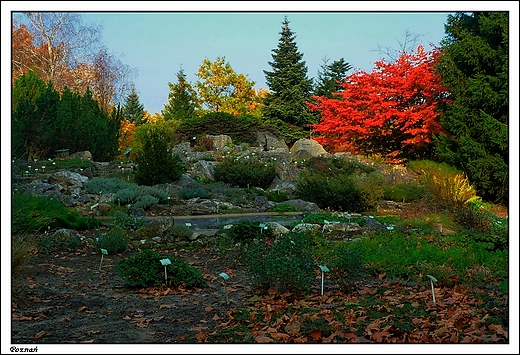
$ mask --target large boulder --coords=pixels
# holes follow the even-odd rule
[[[272,134],[267,132],[257,132],[257,141],[259,146],[263,148],[264,151],[272,151],[282,153],[288,153],[289,149],[287,145],[284,140],[279,139]]]
[[[200,160],[198,161],[192,165],[191,170],[191,176],[194,177],[198,177],[203,180],[215,180],[215,176],[214,169],[216,163],[214,161]]]
[[[84,160],[88,160],[92,161],[92,156],[91,152],[87,151],[78,151],[80,152],[76,152],[70,155],[69,158],[75,158]]]
[[[213,150],[218,150],[223,148],[229,145],[232,145],[232,140],[230,136],[226,135],[207,135],[207,137],[212,139],[213,141]]]
[[[300,139],[294,143],[290,150],[291,156],[292,156],[292,160],[296,160],[309,159],[313,157],[327,156],[332,155],[326,151],[321,144],[314,140],[310,139]]]
[[[59,171],[52,174],[48,177],[48,183],[55,185],[61,185],[65,190],[67,194],[74,195],[79,195],[84,186],[84,184],[88,181],[88,177],[77,173],[65,170],[66,171]]]

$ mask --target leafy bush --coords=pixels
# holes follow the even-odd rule
[[[110,230],[104,235],[95,238],[93,245],[98,249],[106,249],[109,254],[114,254],[128,250],[128,245],[129,239],[127,233],[120,227],[115,227]]]
[[[152,186],[156,184],[167,183],[178,180],[186,170],[186,166],[182,161],[179,156],[173,155],[169,150],[170,138],[167,132],[158,126],[151,125],[143,132],[141,138],[141,146],[136,159],[137,166],[135,172],[135,181],[139,184]]]
[[[225,157],[220,163],[216,164],[214,169],[215,175],[215,180],[237,186],[243,188],[255,187],[266,188],[272,183],[276,175],[276,171],[275,164],[271,162],[265,162],[260,159],[244,157],[239,158]]]
[[[150,249],[146,249],[134,256],[119,261],[116,265],[116,269],[121,277],[127,280],[130,285],[143,287],[150,286],[159,285],[164,282],[164,267],[159,260],[168,258],[172,263],[166,266],[168,278],[168,283],[176,287],[182,285],[189,287],[204,287],[207,283],[200,272],[185,261],[174,256],[164,256]]]
[[[281,235],[270,243],[266,243],[265,239],[256,239],[250,244],[248,252],[244,258],[244,262],[252,276],[253,283],[260,288],[266,290],[270,288],[277,288],[279,293],[287,291],[297,294],[309,292],[315,273],[314,263],[310,252],[311,248],[311,240],[306,234],[289,233]]]
[[[103,193],[101,194],[111,193],[115,193],[132,185],[118,178],[105,178],[95,177],[90,179],[85,183],[84,187],[87,192],[92,194],[96,194]]]
[[[370,206],[368,196],[358,187],[350,176],[346,175],[339,175],[331,177],[324,175],[307,171],[303,171],[298,179],[295,193],[298,197],[317,204],[321,209],[325,209],[329,208],[334,210],[345,211],[360,212],[368,210]]]

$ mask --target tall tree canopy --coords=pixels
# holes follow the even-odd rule
[[[262,112],[265,118],[274,121],[278,120],[305,128],[311,123],[315,123],[314,115],[310,113],[305,103],[310,98],[312,91],[312,79],[307,78],[307,70],[306,63],[303,59],[303,54],[299,52],[295,40],[296,36],[290,28],[288,20],[286,16],[282,24],[281,36],[278,43],[278,47],[272,50],[272,55],[273,61],[267,63],[272,67],[272,71],[264,71],[266,82],[270,91],[264,99],[264,105]]]
[[[180,120],[180,121],[191,118],[196,116],[199,106],[197,102],[197,94],[190,83],[186,80],[186,76],[182,68],[181,68],[177,74],[177,84],[168,83],[170,91],[168,95],[168,103],[164,105],[164,109],[162,110],[162,114],[165,120]]]
[[[439,156],[447,162],[464,170],[483,198],[497,202],[506,202],[508,198],[508,154],[509,87],[508,58],[509,52],[508,21],[508,12],[474,12],[449,15],[445,27],[446,36],[441,44],[443,52],[437,68],[442,77],[443,84],[448,87],[451,94],[451,103],[446,105],[440,122],[444,129],[436,141],[436,150]]]
[[[225,57],[217,57],[215,61],[211,62],[208,58],[205,58],[197,73],[198,80],[196,84],[199,99],[201,103],[206,109],[206,113],[210,111],[219,112],[224,112],[236,115],[243,115],[251,113],[256,109],[258,99],[254,88],[255,82],[247,80],[247,74],[237,74],[228,62],[226,62]]]
[[[310,110],[321,112],[321,121],[313,126],[313,131],[320,135],[314,138],[322,144],[336,151],[348,149],[367,154],[376,153],[398,158],[423,157],[431,150],[432,135],[440,132],[439,115],[437,111],[438,103],[445,95],[445,90],[440,84],[440,78],[433,70],[438,51],[427,52],[420,45],[415,52],[409,53],[405,52],[394,62],[376,61],[374,70],[370,73],[360,70],[348,76],[342,85],[344,90],[333,95],[332,99],[325,96],[313,96],[314,101],[308,103]]]

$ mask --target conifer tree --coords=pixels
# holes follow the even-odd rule
[[[272,55],[273,61],[267,63],[272,67],[272,71],[263,70],[266,77],[266,82],[271,92],[265,97],[262,112],[265,118],[275,121],[278,120],[305,128],[311,123],[315,123],[315,116],[309,112],[305,102],[309,99],[312,92],[312,79],[307,78],[307,71],[306,62],[302,60],[303,54],[299,52],[295,40],[296,36],[289,27],[289,22],[286,16],[282,24],[281,36],[278,43],[278,47],[272,50]]]
[[[332,99],[334,92],[339,92],[343,89],[341,83],[347,76],[347,72],[353,68],[349,63],[345,62],[344,57],[329,64],[329,58],[323,58],[323,62],[318,73],[317,84],[314,90],[314,96],[324,96]]]
[[[131,122],[134,122],[137,126],[141,125],[144,115],[144,106],[140,102],[134,86],[132,86],[131,93],[127,96],[125,104],[123,108],[124,110],[124,114],[125,118]]]
[[[440,122],[445,131],[437,139],[436,153],[446,162],[464,170],[477,189],[479,196],[495,202],[506,202],[508,198],[508,160],[509,154],[508,131],[509,109],[508,99],[509,95],[508,60],[509,47],[508,30],[508,12],[475,12],[449,15],[445,28],[446,36],[441,44],[443,52],[438,67],[444,85],[449,89],[451,103],[445,106]]]
[[[168,83],[170,90],[168,97],[168,103],[164,105],[164,109],[162,110],[162,114],[165,120],[172,120],[174,119],[182,121],[196,116],[197,108],[197,95],[191,84],[186,80],[186,76],[182,68],[181,68],[177,74],[177,84]]]

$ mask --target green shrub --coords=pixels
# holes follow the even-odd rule
[[[207,283],[200,272],[185,261],[174,256],[164,256],[150,249],[146,249],[134,256],[119,261],[116,265],[116,269],[121,277],[127,280],[130,285],[143,287],[159,285],[165,282],[164,277],[164,267],[159,260],[168,258],[172,263],[166,266],[168,278],[168,283],[176,287],[182,285],[189,287],[204,287]]]
[[[278,202],[278,203],[286,201],[289,199],[287,193],[279,191],[280,190],[271,190],[267,192],[266,197],[267,197],[269,201]]]
[[[52,252],[56,250],[74,250],[78,249],[81,245],[81,241],[76,231],[72,231],[69,233],[64,232],[52,233],[53,234],[45,233],[44,235],[39,241],[37,245],[38,251],[44,253],[48,253]]]
[[[369,174],[375,171],[374,167],[355,161],[340,159],[342,158],[321,156],[319,157],[312,157],[304,162],[304,168],[308,171],[323,175],[331,176],[344,175],[365,174]]]
[[[151,206],[157,204],[159,201],[159,199],[150,195],[146,194],[147,195],[142,195],[139,199],[139,200],[134,203],[134,207],[137,208],[147,209]]]
[[[80,168],[84,169],[89,168],[95,169],[95,165],[90,160],[86,160],[79,158],[57,158],[52,161],[57,164],[53,164],[53,168],[64,170],[65,169]]]
[[[269,209],[270,212],[278,212],[282,213],[287,212],[296,212],[296,208],[288,204],[282,204],[284,203],[277,205]]]
[[[298,197],[317,204],[322,209],[330,209],[342,211],[361,212],[370,209],[370,197],[359,188],[350,176],[346,175],[339,175],[331,177],[317,173],[307,171],[303,171],[298,179],[295,193]]]
[[[106,249],[109,254],[114,254],[126,251],[128,248],[129,236],[128,238],[127,232],[120,227],[115,227],[110,230],[104,235],[95,238],[93,245],[98,249]]]
[[[275,164],[271,162],[265,162],[258,158],[238,157],[240,158],[225,157],[220,163],[216,164],[214,169],[215,175],[215,180],[219,181],[243,188],[255,187],[266,188],[272,183],[276,175],[276,171]]]
[[[338,282],[344,287],[348,287],[348,284],[360,278],[363,274],[364,269],[362,252],[352,242],[340,241],[331,248],[330,258],[328,264],[331,271],[331,277]]]
[[[361,192],[364,199],[363,204],[367,207],[364,207],[368,210],[376,210],[378,205],[379,200],[382,198],[384,190],[383,186],[384,176],[380,172],[374,171],[375,172],[356,174],[353,178],[354,182]]]
[[[391,184],[384,187],[382,199],[389,200],[397,202],[413,202],[418,200],[426,196],[426,192],[424,187],[420,185],[413,183],[404,183],[400,184]]]
[[[84,184],[85,189],[88,193],[95,194],[117,193],[117,192],[130,186],[130,184],[118,178],[107,178],[95,177],[89,180]]]
[[[257,195],[253,193],[248,189],[244,189],[236,187],[233,187],[226,183],[222,182],[212,182],[204,186],[210,193],[211,197],[222,201],[229,202],[235,205],[247,205],[253,202]]]
[[[137,230],[145,225],[146,220],[144,216],[140,216],[140,217],[132,215],[119,211],[115,211],[113,215],[113,222],[114,226],[120,227],[123,229]]]
[[[160,190],[156,188],[148,186],[130,185],[120,190],[114,195],[113,200],[114,203],[126,205],[127,204],[131,204],[135,206],[133,207],[146,209],[155,204],[160,203],[166,203],[168,195],[164,190]]]
[[[271,241],[270,245],[263,239],[256,239],[250,244],[249,249],[243,260],[252,276],[253,283],[258,287],[265,290],[272,288],[277,288],[278,292],[282,293],[286,291],[296,294],[300,294],[309,292],[315,273],[314,263],[310,252],[311,248],[311,238],[304,234],[289,233],[280,236],[276,239]]]
[[[224,134],[230,136],[232,140],[235,144],[245,143],[252,144],[256,144],[256,131],[261,123],[254,117],[249,115],[237,116],[224,112],[212,112],[199,117],[195,117],[183,120],[176,131],[180,141],[191,141],[194,137],[198,137],[197,143],[207,135],[217,135]],[[212,146],[206,145],[210,143],[200,144],[196,143],[197,149],[204,149],[211,150]]]
[[[204,199],[206,199],[210,198],[210,194],[209,191],[204,188],[200,187],[184,187],[179,190],[178,195],[180,199],[186,200],[191,199],[197,197]]]
[[[156,184],[168,183],[179,179],[186,170],[186,166],[178,156],[172,154],[169,150],[171,141],[168,132],[159,126],[152,125],[142,131],[140,146],[136,160],[135,181],[139,184],[152,186]]]
[[[274,236],[271,229],[265,229],[261,227],[259,222],[254,222],[244,221],[237,224],[234,224],[231,228],[227,230],[227,234],[231,237],[234,242],[250,242],[254,239],[260,239],[273,238]]]

